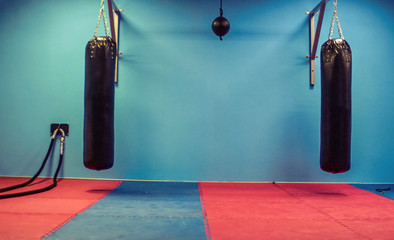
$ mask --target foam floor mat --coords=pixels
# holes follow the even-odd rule
[[[102,240],[111,239],[133,239],[154,240],[161,239],[182,240],[180,239],[197,240],[206,239],[206,235],[203,215],[201,209],[201,205],[197,183],[173,182],[123,182],[122,184],[95,205],[88,209],[59,230],[44,239],[68,239],[79,240],[98,239]]]

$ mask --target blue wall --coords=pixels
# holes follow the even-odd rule
[[[60,174],[65,177],[162,180],[223,181],[296,181],[319,182],[394,182],[394,110],[393,77],[392,56],[394,52],[394,3],[389,0],[355,0],[339,1],[338,12],[346,40],[350,43],[353,52],[352,121],[352,168],[348,173],[334,175],[321,171],[319,165],[320,125],[320,70],[318,60],[315,89],[309,89],[309,65],[305,57],[309,52],[307,12],[317,5],[318,0],[269,0],[223,0],[224,15],[231,22],[231,29],[222,42],[211,31],[210,24],[219,13],[219,1],[207,0],[116,0],[118,7],[124,9],[120,30],[120,49],[123,53],[119,63],[119,83],[116,88],[115,121],[116,144],[115,165],[111,170],[97,172],[83,168],[84,50],[95,29],[100,0],[70,1],[36,0],[0,1],[0,76],[1,81],[0,96],[0,175],[31,176],[38,169],[49,143],[49,124],[56,122],[70,123],[70,135],[66,140],[65,166]],[[327,7],[318,49],[327,39],[332,12],[332,0]],[[45,169],[44,176],[53,173],[53,169]],[[57,154],[51,160],[56,164]],[[104,32],[101,24],[100,35]]]

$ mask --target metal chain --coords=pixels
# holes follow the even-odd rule
[[[339,20],[337,13],[337,0],[333,0],[334,7],[334,11],[331,23],[330,30],[329,39],[332,39],[333,33],[333,29],[335,24],[335,20],[336,20],[338,28],[338,33],[340,38],[343,39],[344,39],[343,33],[340,25]]]
[[[106,16],[105,14],[104,5],[104,1],[106,0],[101,0],[101,6],[98,19],[95,32],[94,33],[94,37],[97,37],[97,33],[98,31],[99,25],[101,18],[102,15],[104,19],[105,31],[106,36],[109,36],[109,29]]]

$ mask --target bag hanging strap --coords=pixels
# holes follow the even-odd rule
[[[102,16],[103,16],[105,28],[105,32],[106,36],[109,36],[109,29],[106,16],[105,14],[104,5],[105,0],[101,0],[101,6],[98,19],[95,32],[94,33],[94,37],[97,37],[97,34],[99,26],[100,21]]]
[[[344,38],[341,27],[339,21],[339,19],[337,13],[337,0],[333,0],[334,7],[334,11],[331,23],[330,30],[329,38],[331,41],[333,34],[333,29],[335,24],[335,20],[336,20],[338,28],[339,37],[342,39],[344,39]]]

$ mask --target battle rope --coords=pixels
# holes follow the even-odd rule
[[[385,192],[383,191],[389,191],[392,189],[389,187],[387,188],[377,188],[376,191],[382,194]]]
[[[55,174],[53,178],[53,183],[49,186],[39,189],[28,191],[9,194],[0,195],[0,199],[4,199],[8,198],[19,197],[34,194],[39,193],[50,190],[51,189],[57,186],[57,178],[62,164],[63,158],[64,146],[65,134],[63,130],[59,128],[54,131],[54,132],[51,137],[51,141],[46,155],[42,164],[40,168],[37,172],[32,178],[25,182],[24,183],[0,189],[0,192],[4,192],[24,187],[33,182],[40,174],[44,168],[48,159],[49,156],[52,150],[53,146],[56,136],[60,130],[61,135],[60,154],[59,161]]]

